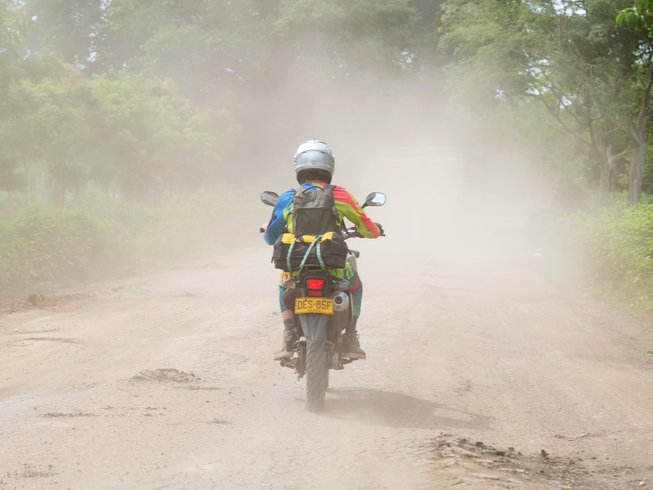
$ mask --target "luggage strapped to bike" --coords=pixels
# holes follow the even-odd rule
[[[272,259],[276,268],[289,272],[300,272],[305,269],[319,269],[324,270],[345,268],[348,251],[344,238],[340,230],[339,218],[333,193],[335,186],[329,184],[324,186],[314,184],[310,186],[297,188],[293,197],[292,226],[293,232],[287,231],[279,237],[274,245]]]
[[[321,247],[320,242],[323,235],[318,235],[315,239],[309,246],[299,266],[299,269],[295,272],[301,272],[303,269],[314,247],[316,250],[316,254],[322,270],[326,269],[321,253]],[[287,265],[288,270],[292,270],[291,261],[291,257],[294,246],[299,240],[297,237],[291,244],[288,251],[286,259]]]
[[[283,233],[274,245],[272,259],[276,268],[289,272],[299,272],[306,269],[319,269],[324,270],[345,268],[348,249],[342,234],[335,232],[327,232],[319,235],[310,235],[296,236],[292,233]]]

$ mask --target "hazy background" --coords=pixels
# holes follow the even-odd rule
[[[387,192],[388,206],[370,213],[388,230],[387,250],[409,249],[449,259],[480,254],[542,254],[545,239],[559,241],[552,223],[570,214],[610,207],[629,186],[629,154],[635,147],[624,128],[609,125],[620,115],[636,113],[643,37],[615,24],[616,13],[631,3],[602,0],[517,2],[448,0],[237,0],[233,1],[1,0],[0,9],[0,289],[6,297],[45,287],[202,256],[258,239],[256,229],[270,214],[257,200],[260,190],[282,191],[295,184],[291,160],[298,143],[314,137],[328,141],[337,156],[334,182],[346,187],[362,200],[372,190]],[[638,181],[645,192],[651,181],[648,163]]]

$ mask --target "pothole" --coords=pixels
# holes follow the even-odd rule
[[[130,379],[130,381],[142,382],[143,381],[177,383],[191,383],[201,381],[201,379],[192,372],[186,372],[173,368],[160,368],[158,369],[141,371]]]

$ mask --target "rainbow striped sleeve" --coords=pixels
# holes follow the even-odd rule
[[[345,189],[335,185],[333,192],[337,210],[340,215],[345,217],[354,224],[361,235],[366,238],[378,238],[380,234],[378,227],[371,221],[355,198]]]
[[[264,239],[267,244],[273,245],[286,228],[286,222],[288,218],[288,214],[289,210],[292,206],[292,200],[295,193],[295,189],[290,189],[282,194],[279,198],[275,206],[269,223],[266,231],[264,235]]]

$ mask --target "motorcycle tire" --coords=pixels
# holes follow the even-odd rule
[[[306,342],[300,342],[298,346],[298,358],[296,366],[296,371],[299,379],[305,376],[306,372]]]
[[[317,412],[324,409],[325,399],[325,394],[328,384],[328,370],[326,360],[326,348],[324,340],[307,341],[306,364],[306,409],[312,412]]]

